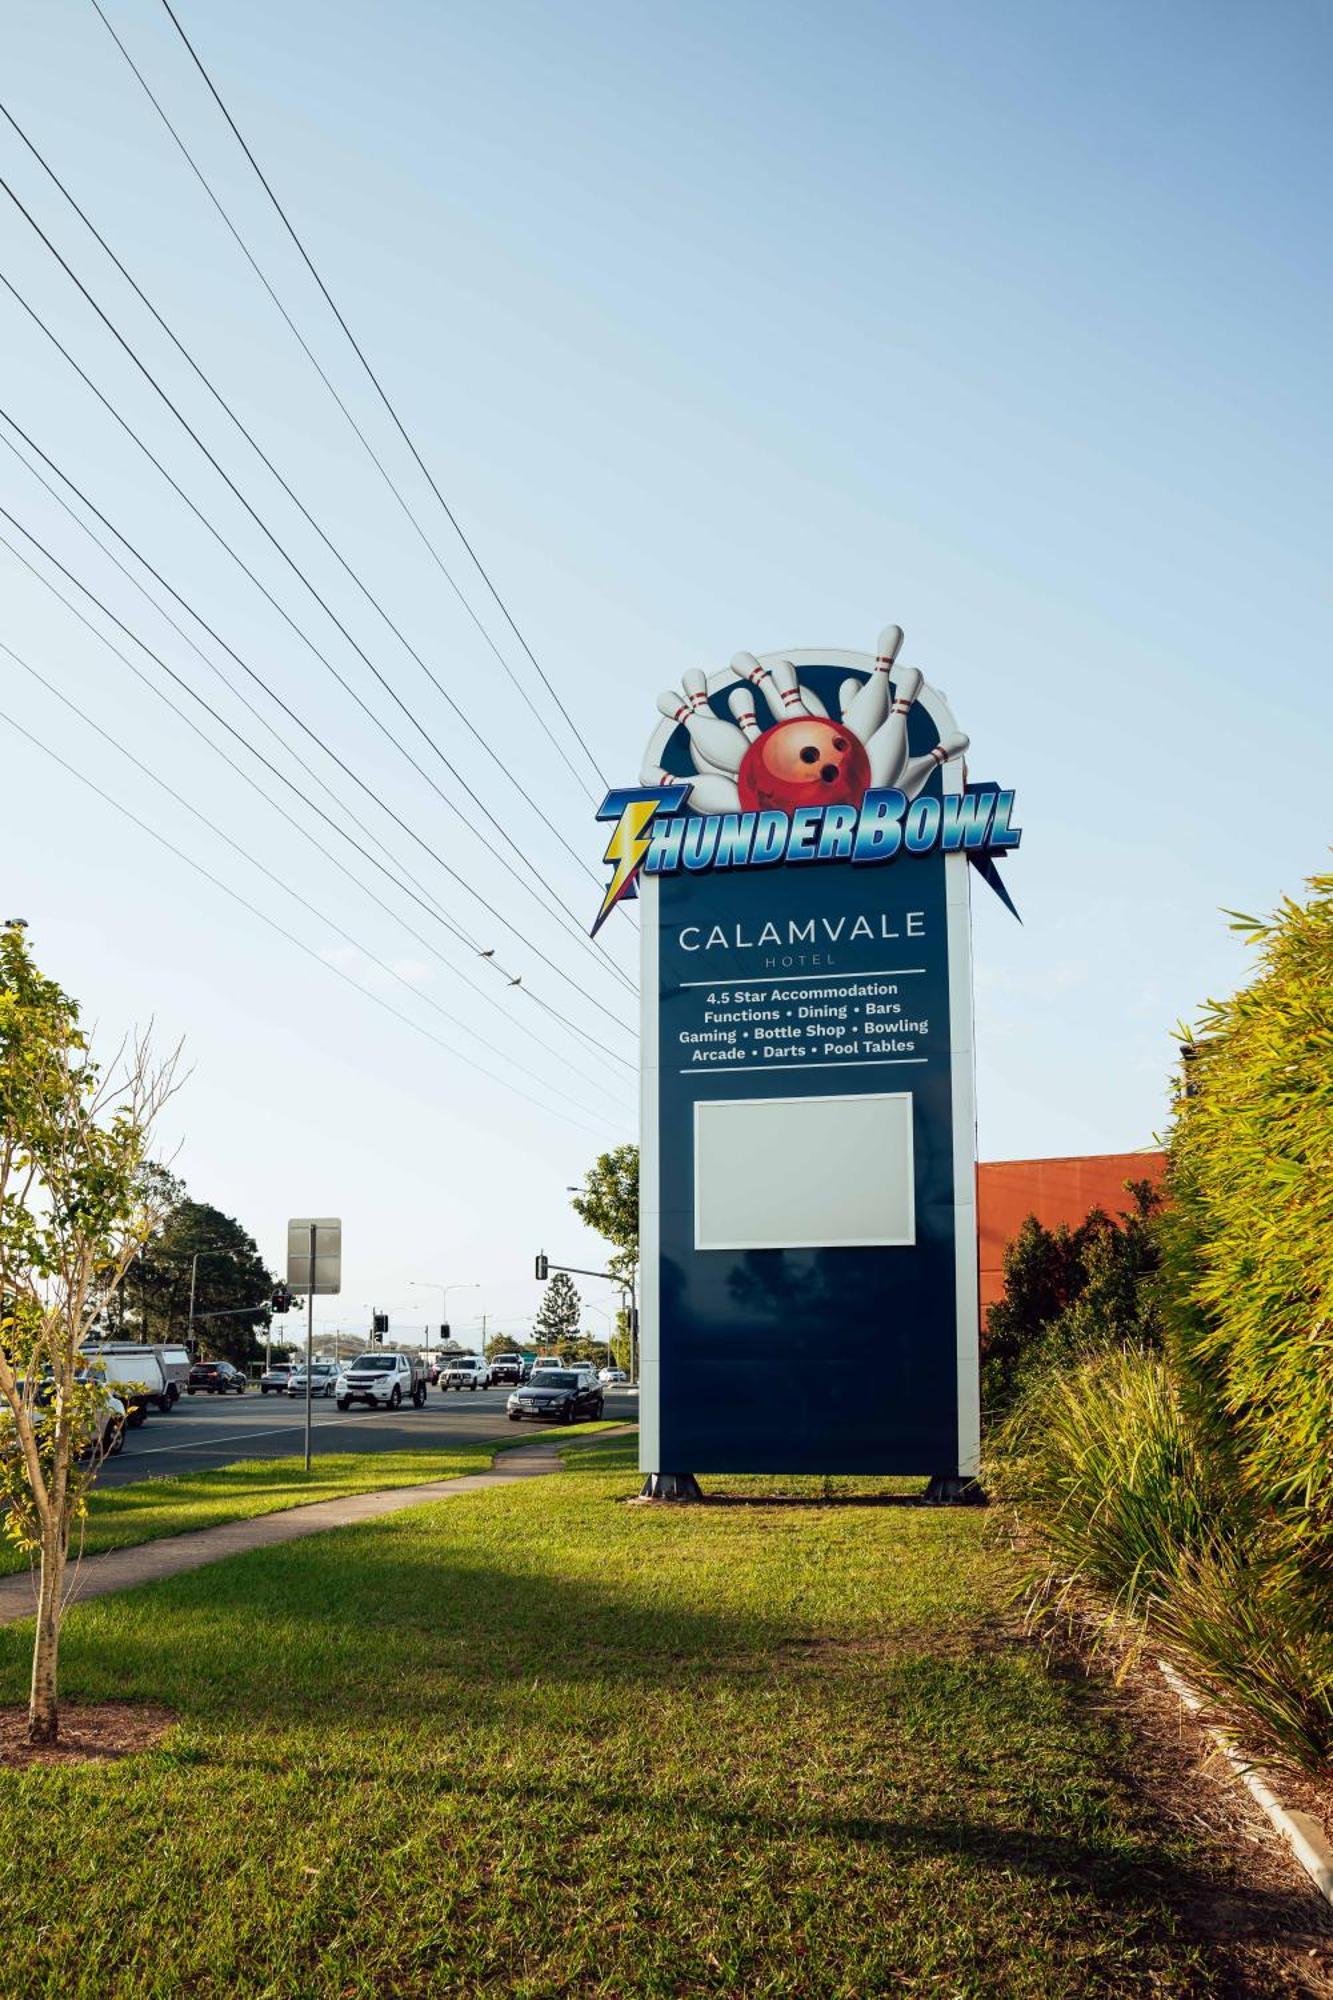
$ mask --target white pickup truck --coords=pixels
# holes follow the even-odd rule
[[[398,1408],[406,1400],[418,1408],[424,1407],[427,1397],[427,1380],[424,1366],[418,1355],[392,1351],[370,1350],[344,1366],[338,1376],[335,1391],[338,1410],[347,1411],[354,1402],[363,1402],[370,1407]]]

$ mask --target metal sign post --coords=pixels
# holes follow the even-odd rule
[[[295,1218],[288,1223],[287,1284],[292,1291],[304,1290],[307,1298],[304,1465],[307,1472],[311,1469],[312,1434],[313,1301],[315,1293],[336,1294],[341,1290],[341,1221],[337,1218]]]
[[[307,1473],[311,1470],[312,1448],[312,1384],[314,1287],[312,1282],[307,1295],[307,1331],[305,1385],[304,1436],[304,1468]],[[317,1224],[312,1221],[309,1227],[309,1265],[312,1280],[316,1269],[317,1237]]]

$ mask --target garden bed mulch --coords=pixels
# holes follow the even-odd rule
[[[152,1704],[107,1701],[93,1704],[61,1703],[59,1741],[54,1745],[32,1745],[28,1740],[27,1706],[7,1705],[0,1708],[0,1769],[21,1769],[33,1766],[106,1762],[141,1753],[158,1745],[177,1718],[170,1709]]]
[[[1333,2000],[1333,1911],[1308,1881],[1293,1854],[1221,1756],[1206,1729],[1184,1708],[1148,1656],[1130,1663],[1121,1660],[1114,1684],[1095,1662],[1087,1669],[1070,1658],[1066,1668],[1083,1679],[1083,1698],[1128,1727],[1126,1766],[1117,1775],[1150,1812],[1197,1839],[1208,1852],[1207,1879],[1177,1885],[1175,1899],[1185,1930],[1213,1950],[1230,1971],[1216,1990],[1231,1995]],[[1333,1824],[1333,1797],[1309,1780],[1283,1772],[1272,1781],[1284,1804],[1310,1813],[1325,1826]]]

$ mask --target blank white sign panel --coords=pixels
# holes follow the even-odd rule
[[[913,1124],[911,1093],[695,1102],[695,1246],[698,1250],[908,1246],[915,1242]]]

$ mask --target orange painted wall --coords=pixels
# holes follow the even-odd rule
[[[1044,1225],[1052,1228],[1062,1222],[1075,1226],[1096,1206],[1115,1216],[1129,1205],[1124,1189],[1124,1181],[1148,1179],[1160,1183],[1165,1170],[1165,1155],[1157,1149],[1131,1153],[990,1162],[978,1164],[978,1211],[981,1315],[1003,1292],[1002,1258],[1004,1249],[1030,1213]]]

